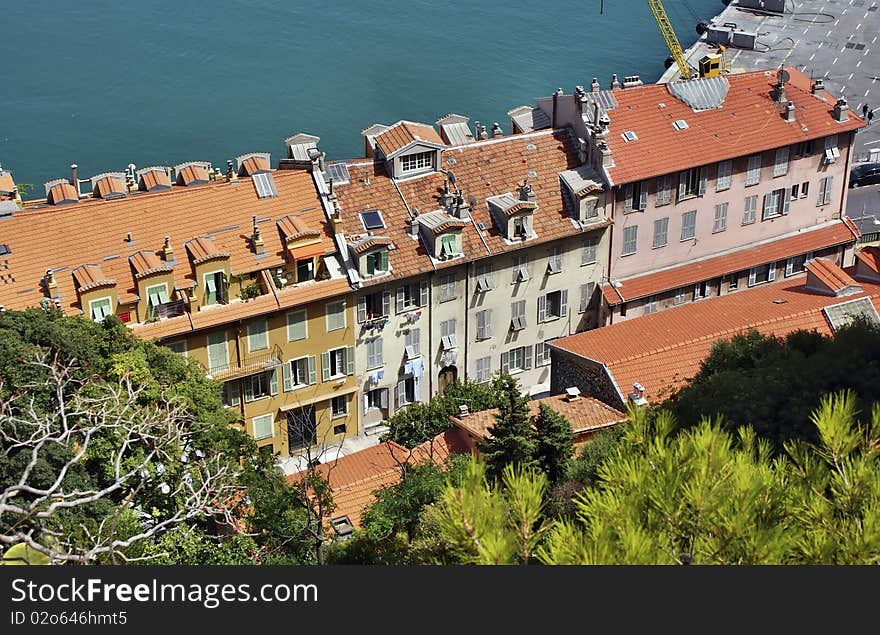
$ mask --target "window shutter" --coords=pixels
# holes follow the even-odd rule
[[[405,386],[405,381],[399,381],[396,386],[396,407],[399,408],[406,405]]]
[[[757,271],[753,268],[749,270],[748,286],[754,286],[756,282],[756,277]]]
[[[406,297],[405,288],[401,286],[397,288],[396,295],[396,312],[399,313],[403,311],[405,307],[405,295]]]
[[[687,172],[679,172],[678,197],[679,200],[683,199],[685,196],[687,181]]]
[[[239,380],[235,380],[228,383],[229,389],[229,397],[231,405],[235,406],[240,405],[240,384]]]
[[[476,336],[478,340],[485,338],[485,314],[482,310],[476,314]]]
[[[771,282],[775,280],[775,273],[776,269],[775,267],[775,263],[771,263],[769,266],[768,275],[768,282],[769,280]]]
[[[245,379],[244,385],[245,401],[252,401],[254,397],[253,391],[253,387],[252,378],[249,377]]]
[[[782,189],[783,204],[782,215],[787,215],[790,210],[791,191],[787,188]]]
[[[381,250],[379,254],[380,267],[381,271],[389,271],[388,260],[388,250]]]
[[[420,328],[414,328],[410,330],[411,345],[413,346],[416,356],[420,355]]]
[[[384,408],[388,408],[388,388],[382,388],[379,393],[380,397],[380,407]]]
[[[390,291],[384,291],[383,294],[383,315],[387,316],[391,314],[390,309],[390,304],[391,300],[390,299],[391,295]]]
[[[282,364],[282,374],[283,390],[287,392],[292,390],[292,381],[291,362],[289,361]]]
[[[322,376],[322,381],[327,382],[330,377],[330,352],[324,352],[321,354]]]
[[[278,368],[270,371],[269,385],[269,389],[270,395],[278,395]]]
[[[509,353],[504,351],[501,355],[501,368],[502,372],[509,372]]]
[[[770,217],[773,213],[773,207],[774,197],[772,193],[771,193],[764,196],[763,214],[762,218],[766,218]]]
[[[543,342],[535,343],[534,350],[534,357],[536,366],[543,365],[544,361],[544,348],[545,344]]]
[[[226,303],[228,300],[228,289],[229,285],[228,278],[225,273],[220,272],[221,283],[218,290],[218,297],[221,303]]]
[[[366,414],[369,408],[369,398],[368,394],[364,394],[363,397],[363,410],[364,414]]]
[[[633,184],[627,184],[624,188],[624,211],[632,211],[633,207],[632,205],[633,199]]]
[[[308,379],[309,385],[314,385],[316,382],[316,360],[315,356],[308,356]]]
[[[366,296],[362,296],[358,298],[357,309],[357,319],[358,323],[363,323],[366,319]]]
[[[423,307],[428,305],[428,297],[429,289],[427,280],[420,283],[420,294],[419,305]]]
[[[492,337],[492,310],[487,308],[484,312],[485,317],[485,321],[484,328],[485,337],[489,338]]]
[[[640,210],[643,210],[647,208],[647,180],[639,183],[640,188],[639,207]]]
[[[568,307],[568,289],[563,289],[560,293],[560,316],[563,317],[567,315]]]
[[[532,349],[529,345],[525,347],[523,346],[524,356],[523,368],[527,370],[532,368]]]
[[[354,347],[349,346],[345,348],[346,368],[346,375],[353,375],[355,368],[355,354]],[[379,346],[381,347],[381,339],[376,341],[380,342]]]
[[[698,192],[700,196],[704,195],[706,191],[707,181],[707,170],[705,166],[699,168],[699,188]]]
[[[376,268],[376,261],[377,257],[376,254],[367,254],[366,259],[367,275],[374,275]]]
[[[546,321],[546,295],[542,295],[538,297],[538,315],[537,319],[539,323]]]

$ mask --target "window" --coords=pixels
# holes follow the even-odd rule
[[[716,191],[723,191],[728,189],[731,187],[732,177],[732,160],[726,160],[718,163],[717,166]]]
[[[627,304],[628,303],[624,302],[620,305],[619,313],[620,317],[626,317],[627,313]]]
[[[653,313],[657,311],[657,301],[655,296],[651,296],[646,299],[644,304],[644,308],[643,313],[646,315]]]
[[[655,197],[655,206],[661,206],[671,203],[673,190],[673,186],[672,175],[664,175],[657,178],[656,185],[657,189]]]
[[[327,332],[346,328],[346,301],[338,301],[336,302],[331,302],[326,304],[326,328]]]
[[[227,277],[223,271],[209,273],[204,275],[205,292],[203,305],[225,304],[228,300],[228,281]]]
[[[639,182],[627,184],[624,188],[624,211],[627,212],[644,210],[647,206],[647,181],[639,181]]]
[[[562,253],[560,247],[552,247],[550,253],[548,260],[547,273],[553,274],[562,272]]]
[[[454,274],[449,274],[441,277],[439,302],[444,302],[456,299],[457,295],[456,290],[456,282]]]
[[[212,333],[207,336],[208,368],[209,372],[212,372],[223,369],[228,365],[228,352],[225,332],[221,331]]]
[[[744,213],[742,223],[744,225],[750,224],[756,222],[757,195],[750,195],[745,198]]]
[[[343,423],[344,424],[335,425],[333,428],[333,434],[336,435],[343,435],[346,433],[347,429],[346,425]]]
[[[306,386],[316,384],[316,364],[314,356],[308,356],[293,360],[285,364],[282,371],[283,375],[283,385],[284,391],[291,391]]]
[[[517,255],[513,257],[512,282],[513,283],[523,282],[529,280],[528,263],[527,255]]]
[[[674,305],[678,305],[683,304],[686,300],[686,296],[687,292],[685,288],[678,288],[676,292],[673,303]]]
[[[548,342],[539,342],[535,344],[535,366],[545,366],[551,363],[551,350]]]
[[[654,220],[654,232],[652,246],[654,248],[664,247],[667,243],[668,235],[668,228],[669,218],[667,217]]]
[[[424,280],[423,282],[399,286],[396,293],[396,312],[399,313],[417,308],[428,304],[428,285]]]
[[[823,164],[827,164],[834,163],[840,156],[840,152],[838,146],[838,138],[836,134],[828,136],[824,140],[824,153]]]
[[[714,214],[713,233],[717,233],[725,231],[727,227],[728,202],[716,204],[714,210]]]
[[[729,274],[728,279],[728,290],[734,290],[738,288],[739,274],[735,273],[733,274]]]
[[[584,200],[584,219],[593,219],[598,218],[599,214],[598,203],[598,199],[593,197]]]
[[[388,409],[388,388],[380,388],[365,392],[364,399],[365,411],[372,409]]]
[[[448,234],[440,237],[439,259],[447,259],[459,255],[460,251],[458,244],[457,236],[453,234]]]
[[[326,381],[354,373],[354,347],[341,347],[322,353],[322,381]]]
[[[704,281],[699,283],[695,284],[693,291],[693,300],[696,301],[700,299],[706,298],[708,294],[708,281]]]
[[[480,383],[488,382],[491,377],[491,357],[484,357],[482,358],[478,358],[475,363],[475,380]]]
[[[817,200],[817,206],[821,206],[830,203],[831,197],[831,188],[832,176],[821,178],[819,188],[819,194]]]
[[[431,151],[412,154],[401,157],[401,167],[404,172],[433,168],[433,158],[435,153]]]
[[[492,337],[491,309],[484,309],[476,313],[476,339],[479,340],[487,339]]]
[[[681,237],[682,241],[695,238],[696,218],[697,210],[692,210],[682,214]]]
[[[411,328],[404,332],[405,340],[405,353],[407,359],[413,359],[420,356],[420,329],[416,328]]]
[[[768,282],[772,282],[775,278],[775,263],[771,263],[749,269],[749,276],[748,285],[749,287]]]
[[[103,321],[108,316],[112,313],[112,304],[110,298],[99,298],[101,299],[94,300],[89,303],[92,320],[99,322]]]
[[[530,228],[529,217],[524,215],[513,218],[513,237],[524,239],[530,237],[532,233]]]
[[[510,328],[514,331],[519,331],[527,327],[526,312],[526,300],[521,300],[511,303],[511,322]]]
[[[704,167],[694,168],[680,172],[679,177],[678,201],[704,194],[706,187],[706,171]]]
[[[382,338],[375,338],[367,341],[367,369],[373,369],[382,367],[384,365],[383,352],[383,342]]]
[[[786,175],[788,170],[789,154],[789,147],[782,147],[776,149],[774,161],[773,176],[776,177]]]
[[[314,279],[314,258],[307,258],[296,261],[296,274],[298,283]]]
[[[808,253],[793,257],[787,259],[785,267],[785,278],[805,271],[805,264],[812,259],[812,253]]]
[[[247,324],[247,332],[248,352],[253,352],[269,348],[267,320],[257,320]]]
[[[174,352],[185,357],[187,356],[187,344],[185,340],[174,342],[167,344],[167,347]]]
[[[562,290],[553,292],[538,297],[538,322],[550,321],[567,315],[567,296],[568,290]]]
[[[593,282],[580,285],[580,298],[579,313],[585,313],[588,309],[594,293],[595,285]]]
[[[274,436],[274,415],[270,413],[254,417],[252,420],[254,439],[259,440],[269,438]]]
[[[801,198],[805,198],[808,196],[810,183],[808,182],[803,182],[801,185],[801,190],[800,194]]]
[[[307,310],[290,311],[286,316],[287,328],[287,341],[293,341],[302,340],[307,338]],[[330,305],[328,303],[328,312]]]
[[[799,142],[795,147],[795,152],[796,156],[809,156],[812,152],[812,140]]]
[[[163,284],[147,287],[148,305],[148,317],[151,319],[157,317],[157,308],[159,305],[167,303],[169,301],[167,289],[167,284],[163,283]]]
[[[511,349],[501,354],[501,366],[502,372],[514,373],[530,369],[532,360],[532,346],[525,346]]]
[[[367,254],[366,261],[367,275],[378,275],[383,274],[389,271],[388,260],[388,253],[387,249],[380,249]]]
[[[763,209],[762,220],[766,220],[772,218],[783,215],[788,214],[790,205],[788,188],[781,188],[771,192],[764,197],[764,205]]]
[[[368,210],[360,212],[359,216],[366,231],[371,231],[385,228],[385,224],[382,216],[380,210]]]
[[[396,387],[397,407],[402,407],[414,403],[418,400],[418,388],[419,382],[417,378],[411,376],[403,379],[398,382]]]
[[[440,322],[441,346],[443,350],[450,350],[457,347],[456,323],[456,319],[451,319]]]
[[[348,395],[342,395],[331,398],[331,418],[343,417],[348,414]],[[335,429],[334,427],[334,434],[338,434]],[[341,433],[345,432],[343,425],[343,429]]]
[[[586,265],[595,263],[597,261],[598,239],[594,237],[589,237],[584,243],[582,254],[581,265]]]
[[[239,380],[237,379],[232,381],[223,383],[222,398],[223,405],[227,407],[234,407],[240,405],[240,387]]]
[[[357,319],[359,323],[376,318],[388,316],[390,313],[390,291],[372,293],[362,296],[358,300],[358,315]]]
[[[623,237],[623,241],[621,253],[622,256],[630,255],[636,253],[637,247],[637,239],[638,225],[631,225],[624,228]]]
[[[278,390],[276,369],[255,374],[244,378],[245,401],[249,402],[277,394]]]
[[[745,185],[750,186],[760,183],[761,162],[761,155],[753,155],[748,158],[747,170],[746,175]]]
[[[791,186],[791,192],[790,199],[793,200],[797,198],[798,198],[799,190],[799,184],[795,184]]]
[[[476,291],[480,293],[485,293],[493,288],[493,282],[491,265],[487,264],[477,266],[476,270],[477,276]]]

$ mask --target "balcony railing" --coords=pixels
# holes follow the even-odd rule
[[[185,314],[186,300],[180,299],[159,304],[155,306],[155,317],[159,319],[175,317]]]
[[[206,374],[217,381],[226,381],[259,373],[274,369],[282,364],[282,350],[277,344],[267,352],[242,358],[241,363],[232,360],[227,364],[206,369]]]

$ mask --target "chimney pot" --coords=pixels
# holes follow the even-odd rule
[[[824,81],[821,77],[813,82],[811,89],[811,93],[814,94],[821,90],[824,90]]]
[[[599,92],[601,88],[597,78],[595,76],[592,80],[591,87],[591,91],[594,93]]]
[[[832,112],[832,115],[835,120],[839,122],[845,122],[849,120],[848,112],[849,108],[845,98],[841,97],[837,101]]]
[[[75,163],[70,166],[71,171],[70,184],[75,187],[79,194],[79,186],[77,170],[78,166]]]
[[[788,122],[793,122],[796,120],[795,111],[795,106],[792,101],[788,101],[785,112],[785,120]]]
[[[617,73],[613,73],[611,79],[611,88],[613,89],[617,89],[620,87],[620,83],[619,83]]]

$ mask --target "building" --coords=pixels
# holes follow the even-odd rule
[[[851,223],[842,224],[855,133],[865,122],[824,89],[821,79],[814,82],[793,67],[779,72],[763,71],[655,85],[632,85],[603,91],[595,80],[588,92],[578,86],[573,95],[557,94],[538,100],[535,110],[511,112],[517,129],[528,129],[529,125],[570,125],[609,192],[608,215],[614,221],[603,292],[606,307],[604,324],[786,278],[801,271],[809,257],[829,257],[842,266],[850,265],[857,232]]]
[[[673,390],[687,383],[697,372],[716,341],[754,330],[766,335],[783,336],[797,330],[808,330],[830,335],[857,315],[880,324],[877,310],[880,305],[880,249],[869,247],[858,254],[856,265],[843,270],[830,259],[818,258],[807,264],[805,272],[776,284],[763,286],[699,303],[687,305],[558,340],[551,344],[553,363],[552,390],[573,386],[615,408],[622,408],[630,401],[661,401]]]
[[[78,180],[75,165],[71,177],[46,183],[46,199],[32,202],[3,221],[5,246],[0,302],[7,309],[54,305],[67,314],[98,320],[115,314],[138,335],[166,345],[200,364],[209,376],[224,382],[224,404],[238,411],[243,426],[265,450],[285,455],[311,441],[333,441],[359,433],[355,394],[353,306],[350,290],[309,171],[273,171],[267,154],[255,153],[238,157],[236,167],[230,162],[225,175],[204,162],[183,163],[174,168],[152,167]]]

